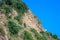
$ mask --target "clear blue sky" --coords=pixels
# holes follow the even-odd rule
[[[23,0],[34,14],[41,20],[43,27],[49,31],[50,32],[54,34],[57,34],[60,39],[60,0]]]

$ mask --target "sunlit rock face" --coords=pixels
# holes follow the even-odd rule
[[[39,25],[39,20],[34,16],[30,10],[29,9],[27,13],[25,13],[25,15],[23,17],[23,22],[27,24],[25,25],[27,25],[32,28],[34,28],[38,31],[42,31],[42,28],[40,24]]]

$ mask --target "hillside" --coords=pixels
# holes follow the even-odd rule
[[[60,40],[60,39],[58,39],[57,35],[51,35],[53,34],[49,32],[44,30],[42,26],[40,25],[42,25],[38,18],[34,15],[24,2],[21,1],[23,0],[0,0],[0,40]]]

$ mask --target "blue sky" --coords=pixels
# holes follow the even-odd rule
[[[23,0],[34,14],[37,16],[42,23],[43,27],[49,31],[50,32],[54,34],[57,34],[60,39],[60,0]]]

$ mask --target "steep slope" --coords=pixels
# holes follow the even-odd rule
[[[24,22],[27,26],[28,24],[28,27],[35,28],[38,32],[39,30],[39,32],[43,30],[39,21],[36,17],[36,15],[35,17],[29,9],[27,14],[26,12],[25,15],[24,14],[22,21],[23,19],[23,24]]]
[[[36,16],[35,17],[33,13],[32,15],[32,13],[28,7],[27,7],[25,3],[20,0],[0,0],[0,40],[60,40],[60,39],[58,39],[56,35],[52,35],[50,32],[44,31],[44,30],[41,25],[42,25]]]

